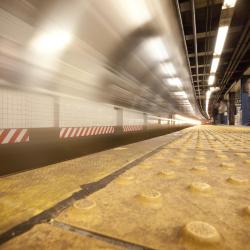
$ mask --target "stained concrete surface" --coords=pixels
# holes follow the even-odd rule
[[[171,140],[180,135],[171,134],[124,146],[123,148],[120,147],[59,163],[49,165],[45,167],[24,172],[1,178],[0,181],[0,219],[0,234],[40,213],[54,206],[58,203],[69,197],[74,193],[79,191],[83,185],[97,181],[148,153]],[[185,130],[179,133],[185,133]]]
[[[250,249],[250,154],[250,129],[221,126],[198,126],[182,132],[173,140],[166,136],[163,140],[166,145],[112,181],[106,186],[98,190],[90,195],[71,204],[50,222],[50,227],[57,227],[62,225],[79,228],[79,230],[93,232],[92,236],[98,243],[94,249],[105,249],[106,242],[100,243],[94,234],[100,234],[105,237],[127,242],[146,249],[178,249],[196,250],[200,249],[231,250],[238,249],[246,250]],[[71,176],[68,171],[66,177],[59,182],[60,176],[59,166],[51,169],[46,176],[53,176],[50,183],[50,188],[46,190],[51,196],[45,196],[40,208],[44,209],[47,200],[51,207],[54,199],[60,200],[68,190],[73,190],[72,179],[75,184],[79,181],[91,181],[115,170],[119,164],[110,164],[114,160],[121,161],[134,159],[136,154],[143,155],[143,149],[138,153],[139,148],[148,147],[150,141],[145,141],[144,147],[141,143],[118,148],[105,152],[105,156],[110,151],[109,157],[115,157],[106,162],[104,170],[91,168],[86,173],[85,179],[74,175],[80,175],[81,171],[77,172],[76,167],[72,168]],[[26,241],[37,226],[31,229],[1,245],[1,249],[10,249],[20,245],[28,247],[31,241]],[[16,224],[32,214],[23,216],[21,206],[16,206],[12,213],[7,214],[7,218],[14,218]],[[34,198],[46,187],[42,186],[28,199],[29,208],[33,207],[39,199]],[[16,201],[23,202],[25,198],[17,194],[15,199],[9,199],[7,194],[4,199],[11,207]],[[71,165],[60,164],[61,169],[69,169]],[[12,179],[8,179],[5,184],[10,189],[10,184]],[[21,219],[15,219],[15,214],[21,213]],[[39,245],[43,249],[47,249],[46,243]],[[7,224],[2,224],[3,230],[8,228]],[[104,162],[101,156],[98,166]],[[91,159],[97,163],[98,156]],[[72,249],[79,249],[76,245],[72,245]],[[111,249],[118,246],[111,243]],[[69,231],[62,226],[60,230]],[[42,173],[37,173],[35,180]],[[25,177],[21,182],[24,186]],[[61,244],[59,239],[56,246]],[[159,141],[155,142],[153,149]],[[63,189],[61,194],[59,186]],[[28,190],[24,193],[28,196]],[[58,185],[58,190],[54,187]],[[4,214],[0,217],[4,219]],[[65,240],[69,239],[65,235]]]

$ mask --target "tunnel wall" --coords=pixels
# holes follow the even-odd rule
[[[106,149],[150,138],[179,130],[187,126],[186,124],[180,124],[180,121],[156,116],[136,110],[116,106],[98,102],[90,101],[86,99],[78,99],[61,96],[54,96],[31,92],[26,92],[19,90],[0,87],[0,156],[1,162],[0,175],[5,175],[43,166]]]
[[[187,125],[170,125],[166,126],[159,126],[158,128],[148,129],[144,129],[140,131],[131,131],[120,133],[119,126],[114,128],[119,131],[112,134],[107,134],[75,138],[59,139],[59,128],[32,128],[28,129],[30,139],[28,142],[24,143],[4,144],[0,145],[0,157],[1,161],[0,176],[6,175],[40,167],[58,162],[67,160],[103,150],[124,145],[142,140],[150,139],[151,138],[180,130],[187,127]]]
[[[179,124],[179,121],[167,118],[159,117],[139,111],[98,102],[91,101],[84,99],[76,99],[64,97],[58,97],[30,92],[25,92],[18,90],[6,88],[0,88],[0,112],[1,116],[0,123],[0,147],[4,144],[29,143],[39,143],[45,141],[51,142],[59,140],[76,139],[84,137],[88,137],[108,135],[116,135],[125,134],[155,129],[163,129],[169,125]]]

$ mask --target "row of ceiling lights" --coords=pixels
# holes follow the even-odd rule
[[[208,80],[208,86],[212,86],[215,82],[215,75],[217,71],[219,65],[220,59],[220,57],[222,53],[224,45],[227,35],[231,21],[232,15],[224,21],[222,17],[221,16],[220,24],[217,35],[214,52],[211,66],[210,73]],[[237,0],[224,0],[222,8],[222,11],[229,9],[234,8]],[[211,95],[214,91],[218,90],[218,87],[210,87],[208,91],[206,93],[206,112],[209,117],[208,110],[209,102]]]

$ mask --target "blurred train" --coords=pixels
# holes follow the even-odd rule
[[[184,47],[184,43],[176,6],[174,1],[126,0],[85,1],[81,0],[22,0],[1,0],[0,5],[0,142],[1,152],[9,145],[38,144],[40,151],[42,143],[59,143],[85,138],[93,138],[99,136],[116,135],[136,133],[176,126],[200,123],[202,117],[195,101],[194,92]]]

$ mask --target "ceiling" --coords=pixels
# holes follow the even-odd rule
[[[177,0],[177,4],[180,11],[181,18],[185,39],[186,46],[190,65],[195,92],[196,100],[203,115],[206,116],[205,108],[206,104],[206,93],[209,88],[208,83],[208,78],[210,74],[211,65],[213,57],[217,33],[221,21],[224,17],[222,11],[223,0]],[[209,104],[211,109],[211,104],[223,98],[224,95],[233,83],[239,79],[250,64],[249,36],[250,36],[249,24],[250,20],[249,16],[250,10],[249,0],[238,0],[232,11],[231,21],[222,53],[220,57],[219,65],[215,77],[215,82],[213,86],[221,88],[218,91],[213,93]]]

